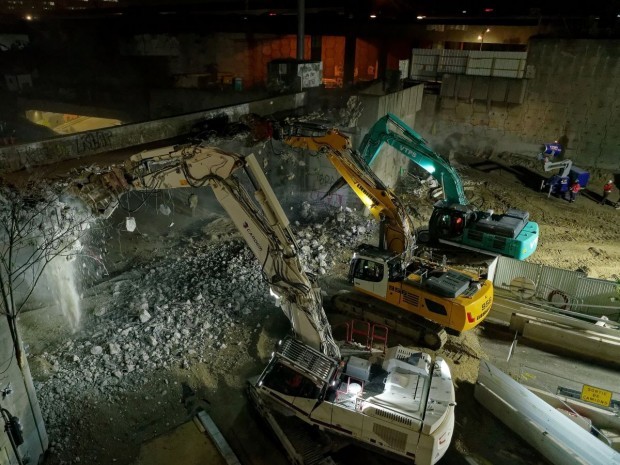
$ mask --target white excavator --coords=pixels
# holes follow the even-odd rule
[[[453,433],[455,409],[455,392],[448,363],[439,356],[434,359],[426,352],[398,346],[374,353],[343,356],[341,348],[332,337],[331,329],[322,305],[321,295],[313,276],[305,272],[299,258],[297,245],[285,214],[254,155],[244,156],[197,144],[146,151],[133,156],[122,166],[109,167],[109,171],[91,176],[76,186],[77,194],[101,215],[108,216],[117,207],[119,196],[129,190],[150,192],[154,190],[210,186],[260,264],[271,293],[291,323],[292,334],[281,340],[262,374],[249,381],[248,391],[251,401],[276,434],[292,463],[299,465],[332,464],[331,454],[349,444],[362,446],[396,459],[420,465],[430,465],[438,462],[447,451]],[[245,171],[254,189],[254,200],[247,192],[237,175]]]

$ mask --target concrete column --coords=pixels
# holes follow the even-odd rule
[[[298,23],[297,46],[297,60],[304,60],[304,49],[305,27],[305,0],[298,0],[298,9],[297,13]]]
[[[379,41],[378,52],[378,64],[377,77],[385,82],[387,77],[387,68],[389,48],[388,45],[388,41],[384,39]]]
[[[313,61],[322,61],[322,43],[323,37],[319,35],[313,35],[311,38],[311,55],[310,59]]]
[[[343,79],[344,87],[349,87],[353,85],[354,81],[355,58],[356,56],[356,42],[357,36],[353,33],[348,33],[345,38],[344,68]]]

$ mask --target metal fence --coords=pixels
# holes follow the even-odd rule
[[[411,71],[410,78],[418,80],[437,80],[444,74],[462,74],[476,76],[486,76],[516,78],[523,78],[526,66],[527,52],[502,52],[435,49],[422,49],[414,48],[412,52]]]
[[[527,301],[549,304],[559,309],[567,310],[597,317],[605,316],[611,320],[620,322],[620,283],[587,277],[582,273],[513,259],[506,257],[499,257],[492,277],[495,288],[509,291],[519,299]]]

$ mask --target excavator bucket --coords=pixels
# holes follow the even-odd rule
[[[126,180],[122,169],[113,166],[108,172],[97,174],[95,173],[91,174],[81,183],[74,185],[73,189],[76,195],[80,198],[90,207],[92,211],[106,218],[110,216],[115,209],[119,196],[128,191],[130,187]]]

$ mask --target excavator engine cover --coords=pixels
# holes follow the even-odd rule
[[[440,276],[430,276],[425,282],[425,286],[432,292],[444,297],[453,298],[457,297],[467,290],[470,284],[470,278],[462,274],[450,270]]]
[[[516,238],[523,229],[527,223],[529,218],[529,213],[518,209],[510,208],[505,214],[496,219],[492,217],[482,219],[475,223],[474,229],[478,231],[489,233],[504,237],[512,238]]]

